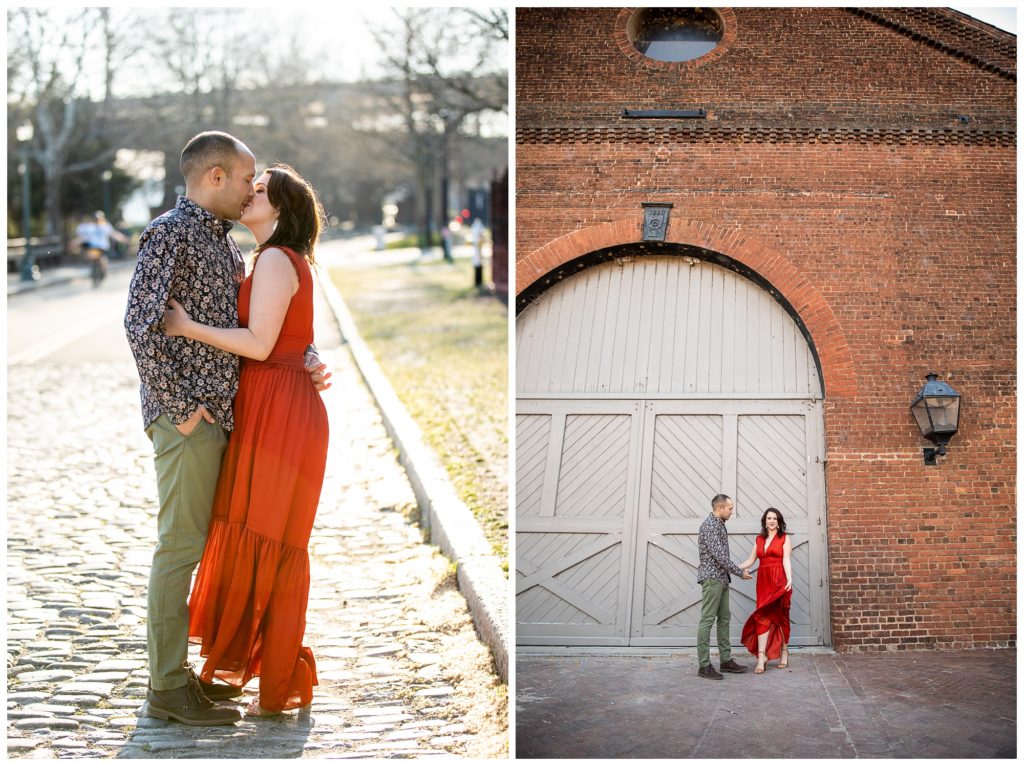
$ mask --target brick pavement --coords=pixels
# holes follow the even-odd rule
[[[715,681],[698,678],[695,655],[576,657],[522,656],[517,657],[516,758],[606,757],[611,758],[764,758],[1010,758],[1016,756],[1016,679],[1014,650],[841,654],[794,652],[789,669],[779,670],[773,661],[764,675],[753,675],[753,658],[736,655],[750,670]]]
[[[332,435],[325,489],[310,545],[312,584],[306,638],[317,659],[320,682],[310,711],[288,713],[274,719],[246,719],[231,727],[188,727],[141,716],[146,687],[145,592],[155,535],[156,491],[150,443],[141,430],[135,368],[126,363],[39,364],[8,369],[8,756],[13,758],[66,757],[288,757],[505,756],[507,749],[505,688],[494,678],[491,656],[477,637],[449,563],[422,540],[420,529],[409,521],[414,497],[370,398],[338,337],[326,337],[318,322],[317,341],[334,371],[334,387],[326,394]]]

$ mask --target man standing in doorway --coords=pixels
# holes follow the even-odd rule
[[[743,673],[747,668],[731,659],[729,594],[730,572],[745,579],[752,579],[751,575],[731,561],[727,531],[724,523],[732,516],[733,500],[722,493],[711,499],[712,512],[700,526],[698,538],[699,559],[698,580],[702,587],[702,608],[698,631],[698,648],[699,676],[720,681],[724,676],[715,669],[710,660],[710,635],[712,626],[717,620],[717,635],[721,670],[725,672]]]
[[[173,209],[154,220],[140,236],[137,263],[130,287],[124,325],[139,372],[144,427],[154,446],[159,498],[157,541],[149,582],[147,619],[150,686],[147,698],[147,716],[194,725],[232,724],[242,718],[239,709],[214,703],[241,695],[240,688],[201,681],[187,661],[189,616],[188,598],[192,574],[204,551],[222,454],[234,425],[232,407],[239,381],[239,357],[194,340],[164,335],[164,312],[169,296],[184,304],[197,322],[220,327],[238,327],[238,293],[245,271],[241,252],[228,232],[253,197],[255,157],[245,144],[227,133],[212,131],[196,135],[183,149],[180,165],[187,187]],[[326,388],[326,376],[318,358],[309,370],[318,389]]]

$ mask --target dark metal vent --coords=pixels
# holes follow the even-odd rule
[[[691,119],[695,118],[700,119],[706,118],[706,110],[702,109],[674,110],[665,110],[623,109],[622,116],[626,118],[658,119],[661,118],[687,118]]]

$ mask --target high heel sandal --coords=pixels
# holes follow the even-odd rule
[[[788,663],[789,655],[788,649],[783,648],[781,651],[780,660],[778,665],[779,669],[784,669],[788,667]]]
[[[758,652],[758,664],[760,665],[761,660],[759,658],[763,656],[765,658],[764,665],[759,668],[755,665],[754,674],[762,674],[765,672],[767,665],[767,657],[766,653],[762,652]]]
[[[272,711],[264,709],[259,705],[259,698],[257,697],[252,700],[245,709],[246,716],[264,718],[270,718],[279,715],[281,711]]]

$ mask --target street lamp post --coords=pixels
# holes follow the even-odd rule
[[[110,183],[113,175],[112,171],[108,169],[101,173],[103,201],[103,210],[108,222],[111,218],[110,203]]]
[[[441,193],[440,216],[443,253],[445,262],[453,262],[450,246],[451,233],[449,228],[448,205],[449,171],[448,154],[449,132],[449,113],[447,109],[440,109],[439,114],[443,123],[442,166]]]
[[[23,180],[22,186],[23,206],[23,219],[22,228],[25,241],[25,252],[22,260],[21,275],[21,280],[26,282],[38,280],[40,276],[31,247],[31,198],[30,175],[30,147],[34,132],[31,122],[27,121],[16,129],[16,137],[22,148],[22,158],[21,169]]]

